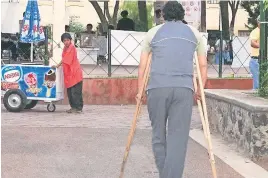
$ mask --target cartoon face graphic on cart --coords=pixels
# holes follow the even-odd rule
[[[31,72],[32,73],[28,73],[24,75],[24,80],[28,87],[28,90],[27,88],[26,92],[34,94],[36,96],[38,96],[38,93],[43,89],[39,88],[38,87],[38,83],[37,76],[36,74]]]
[[[46,96],[48,99],[51,95],[51,89],[55,86],[56,80],[56,74],[54,70],[51,69],[45,74],[44,79],[44,84],[43,84],[47,89]]]

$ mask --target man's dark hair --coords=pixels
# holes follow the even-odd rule
[[[163,16],[165,21],[176,21],[183,20],[185,15],[185,11],[183,7],[179,2],[175,1],[168,1],[165,5],[162,11],[163,11]]]
[[[184,20],[181,21],[185,24],[189,24]]]
[[[161,9],[159,9],[155,10],[156,15],[157,14],[160,14],[161,13]]]
[[[161,9],[157,9],[155,12],[156,17],[159,18],[161,17],[161,11],[162,13]]]
[[[70,34],[68,33],[63,33],[61,36],[61,40],[63,43],[64,39],[68,39],[72,40],[72,38]]]
[[[108,25],[108,29],[114,30],[114,26],[112,25]]]
[[[93,25],[91,24],[87,24],[87,27],[93,27]]]
[[[23,18],[25,16],[25,12],[23,12]]]
[[[66,30],[71,27],[69,25],[65,25],[65,30]]]
[[[128,15],[128,11],[127,10],[123,10],[121,13],[122,18],[123,17],[127,17]]]

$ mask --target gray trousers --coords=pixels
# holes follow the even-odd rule
[[[190,127],[192,113],[193,101],[193,90],[186,88],[159,88],[148,90],[147,95],[147,101],[149,116],[151,121],[152,129],[152,146],[156,164],[159,171],[160,178],[181,178],[183,173],[185,160]],[[167,120],[168,122],[168,130],[166,135],[166,130]]]

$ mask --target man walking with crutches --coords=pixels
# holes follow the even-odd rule
[[[201,34],[197,30],[182,22],[185,14],[183,7],[176,1],[168,1],[163,9],[163,15],[165,23],[157,26],[148,31],[142,45],[142,52],[140,62],[138,78],[139,86],[139,91],[137,95],[137,100],[140,100],[142,96],[142,89],[144,73],[151,52],[152,53],[150,77],[147,89],[147,102],[149,115],[152,127],[152,143],[155,160],[159,172],[160,178],[178,178],[182,177],[187,147],[192,112],[193,98],[200,99],[200,92],[196,91],[194,95],[193,80],[193,57],[196,50],[198,58],[203,84],[205,84],[207,79],[207,65],[205,44],[203,43]],[[168,120],[168,130],[166,135],[166,128]]]

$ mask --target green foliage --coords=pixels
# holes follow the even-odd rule
[[[260,66],[260,87],[258,91],[259,96],[264,97],[268,97],[268,67],[267,48],[264,46],[268,44],[263,41],[262,41],[261,45],[264,45],[262,49],[264,50],[264,59],[266,58],[265,62],[262,62]],[[266,14],[266,18],[267,16],[268,4],[268,0],[264,0],[263,2],[264,8],[264,17]],[[266,38],[267,36],[267,34],[265,34],[266,29],[267,31],[267,27],[268,26],[264,27],[264,32],[263,37]],[[261,37],[262,39],[262,34]]]
[[[260,75],[262,76],[261,79],[260,87],[258,91],[259,96],[264,97],[268,97],[268,62],[265,62],[261,64],[260,67]]]
[[[122,18],[121,17],[120,15],[121,11],[126,10],[127,10],[129,14],[128,17],[132,19],[135,23],[135,31],[146,31],[145,28],[146,30],[144,23],[140,21],[139,16],[139,12],[138,5],[137,1],[124,1],[123,5],[120,7],[119,12],[120,12],[118,16],[119,16],[118,19]],[[149,2],[147,2],[147,9],[148,27],[149,29],[153,27],[153,15],[152,17],[151,13],[153,9],[153,4]]]
[[[83,24],[79,22],[71,21],[70,24],[70,32],[79,33],[83,32],[84,31],[85,31],[84,25]]]
[[[49,51],[47,51],[45,50],[47,48],[48,50],[48,45],[47,47],[48,44],[44,44],[47,46],[42,46],[40,47],[40,51],[41,51],[43,50],[41,49],[46,48],[44,49],[45,53],[44,54],[41,52],[41,56],[44,58],[44,65],[48,66],[49,64],[49,58],[50,56]],[[48,41],[52,39],[53,36],[52,31],[52,24],[48,24],[50,25],[45,26],[44,30],[45,30],[46,35],[47,33]]]
[[[48,39],[52,39],[52,25],[50,24],[46,26],[45,25],[45,30],[47,30]]]
[[[246,26],[251,30],[252,30],[257,27],[257,20],[256,20],[257,18],[260,14],[260,2],[258,1],[241,1],[241,6],[247,11],[249,16],[248,19],[248,24]]]

